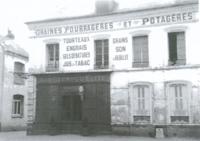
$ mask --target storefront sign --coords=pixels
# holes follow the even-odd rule
[[[142,23],[143,25],[158,24],[167,23],[171,23],[189,21],[193,19],[193,17],[192,12],[187,12],[183,13],[179,13],[166,15],[158,16],[149,17],[143,18],[143,23]]]
[[[98,74],[99,73],[91,74],[86,74],[80,73],[82,74],[78,73],[73,75],[71,74],[59,75],[58,77],[57,75],[46,76],[43,77],[42,75],[38,75],[37,78],[37,83],[40,84],[52,84],[69,83],[69,82],[72,83],[78,82],[76,83],[85,82],[110,82],[109,72],[104,73]],[[74,86],[71,90],[77,89],[75,90],[77,91],[79,90],[78,87]],[[66,87],[64,87],[64,90],[69,91],[70,91],[70,89]]]
[[[113,41],[114,53],[115,54],[113,58],[113,61],[121,61],[128,60],[128,55],[127,48],[128,38],[126,37],[121,37],[117,38],[113,38],[112,41]]]
[[[89,66],[90,64],[90,51],[88,49],[88,42],[90,41],[89,37],[73,37],[71,38],[64,38],[63,41],[65,46],[65,50],[63,51],[62,58],[64,62],[63,65],[63,67],[72,67],[85,66]]]
[[[138,18],[138,19],[119,21],[99,22],[95,23],[77,24],[70,25],[54,26],[49,26],[40,28],[36,28],[33,34],[34,37],[55,36],[60,35],[75,34],[79,34],[96,32],[107,31],[120,30],[134,28],[146,26],[160,25],[165,24],[180,23],[192,21],[196,19],[196,13],[192,12],[179,12],[181,13],[177,13],[158,15],[153,16]]]

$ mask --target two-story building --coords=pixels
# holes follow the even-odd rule
[[[7,36],[1,36],[0,39],[0,130],[2,131],[21,130],[25,130],[26,128],[27,116],[27,86],[26,79],[27,65],[29,58],[29,56],[27,52],[22,48],[18,45],[17,45],[13,39],[14,37],[10,31],[9,31]]]
[[[133,135],[141,135],[154,136],[156,131],[162,130],[166,136],[171,136],[178,135],[182,136],[199,135],[200,127],[200,63],[198,48],[199,42],[197,29],[199,25],[198,12],[198,1],[194,0],[190,0],[152,7],[146,7],[130,10],[119,10],[76,17],[50,19],[39,21],[27,22],[32,40],[31,44],[35,46],[35,50],[38,54],[42,68],[40,72],[35,74],[36,80],[36,104],[34,120],[29,130],[29,134],[35,134],[52,132],[57,133],[78,133],[82,131],[92,132],[106,132],[111,131],[117,133],[121,133]],[[114,4],[105,8],[115,8]]]

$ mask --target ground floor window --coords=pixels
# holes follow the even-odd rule
[[[12,116],[15,117],[23,117],[24,103],[24,96],[22,95],[14,95],[13,97],[12,112]]]
[[[171,83],[173,84],[169,84],[168,89],[168,98],[170,114],[170,122],[173,123],[188,123],[189,121],[189,100],[190,94],[189,87],[187,83]]]
[[[151,89],[150,85],[145,83],[137,83],[139,84],[135,84],[131,85],[131,100],[133,120],[134,123],[150,123],[151,121]]]

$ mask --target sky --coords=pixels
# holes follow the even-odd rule
[[[30,21],[40,20],[44,19],[60,17],[66,17],[82,15],[93,13],[95,9],[95,0],[0,0],[0,36],[1,34],[3,36],[7,34],[7,30],[10,29],[13,33],[15,36],[15,42],[28,51],[29,51],[29,43],[26,41],[29,37],[29,32],[28,27],[23,23]],[[119,3],[119,7],[120,9],[129,8],[135,8],[143,6],[148,6],[154,4],[161,4],[172,3],[176,0],[114,0]]]

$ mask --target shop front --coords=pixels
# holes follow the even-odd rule
[[[80,133],[86,135],[92,133],[104,133],[110,131],[111,114],[110,116],[110,72],[94,72],[92,73],[78,73],[40,74],[36,75],[37,82],[36,109],[36,113],[35,122],[30,126],[32,126],[28,132],[28,134],[42,134],[47,133],[51,134],[74,133]]]

